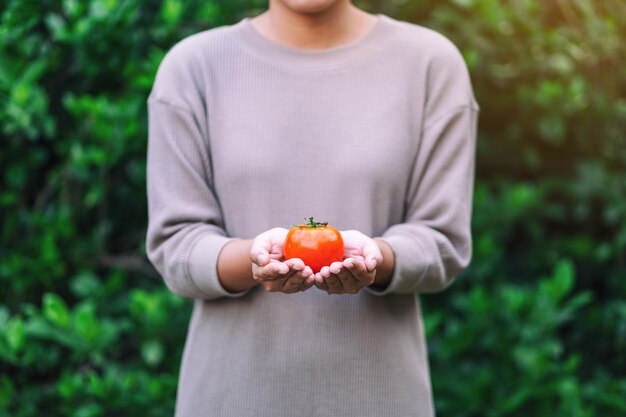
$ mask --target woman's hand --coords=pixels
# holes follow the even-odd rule
[[[343,262],[335,262],[329,266],[322,268],[315,276],[315,285],[329,294],[356,294],[363,288],[373,284],[376,276],[376,269],[383,259],[379,246],[375,241],[362,233],[354,230],[340,232],[344,242],[344,256],[345,258]]]
[[[283,228],[275,228],[267,231],[256,237],[252,245],[250,252],[250,259],[252,263],[252,269],[253,279],[264,287],[268,292],[274,292],[293,293],[306,290],[313,285],[315,277],[310,267],[304,265],[302,260],[295,258],[283,262],[284,257],[283,248],[284,243],[288,230]]]

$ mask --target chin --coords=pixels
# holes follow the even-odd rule
[[[325,11],[333,6],[344,2],[344,0],[277,0],[291,10],[298,13],[304,13],[308,14],[319,13]]]

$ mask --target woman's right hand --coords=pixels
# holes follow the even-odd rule
[[[254,239],[250,253],[250,259],[252,263],[252,269],[253,279],[264,287],[267,292],[274,292],[293,293],[304,291],[314,285],[315,277],[310,267],[304,265],[304,263],[301,259],[295,258],[284,261],[283,246],[288,230],[283,228],[273,228],[259,235]]]

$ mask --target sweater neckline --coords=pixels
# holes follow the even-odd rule
[[[258,57],[275,65],[286,66],[302,70],[326,70],[339,68],[349,64],[362,57],[371,53],[381,46],[393,31],[394,27],[392,19],[382,14],[376,14],[377,20],[370,30],[358,39],[350,43],[329,48],[314,50],[308,50],[295,48],[279,43],[264,36],[253,27],[250,18],[244,18],[233,27],[237,37],[249,51]]]

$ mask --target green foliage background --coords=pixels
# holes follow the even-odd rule
[[[626,66],[626,2],[619,0],[444,0],[361,1],[362,7],[437,29],[455,41],[466,57],[481,109],[474,216],[475,255],[472,265],[447,292],[424,297],[436,407],[441,416],[626,416]],[[179,362],[191,304],[169,293],[145,258],[146,203],[145,198],[146,99],[157,67],[166,50],[185,35],[240,19],[263,9],[265,3],[254,0],[4,0],[0,10],[0,416],[172,416]]]

